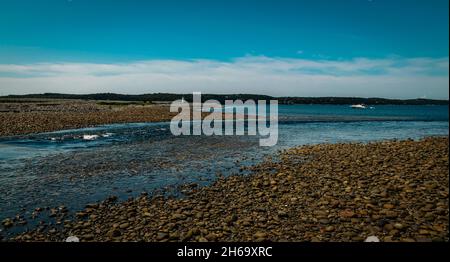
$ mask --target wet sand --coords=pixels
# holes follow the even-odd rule
[[[323,144],[293,148],[281,153],[279,161],[268,161],[250,168],[250,175],[239,175],[218,179],[213,185],[199,188],[194,184],[186,185],[187,196],[180,199],[145,195],[119,203],[114,196],[99,203],[91,204],[77,214],[77,218],[72,220],[66,217],[67,210],[63,208],[52,210],[54,217],[63,223],[62,227],[43,225],[37,229],[14,237],[11,241],[63,241],[70,236],[76,236],[82,241],[296,241],[363,241],[370,236],[375,236],[382,241],[422,242],[435,241],[448,241],[449,212],[448,197],[449,190],[448,155],[448,137],[437,137],[414,141],[410,140],[377,142],[366,144],[353,143],[345,144]],[[3,227],[13,226],[17,222],[13,219],[3,220]]]

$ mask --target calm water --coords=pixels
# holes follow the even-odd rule
[[[279,110],[279,142],[275,147],[267,148],[258,146],[258,136],[187,136],[175,137],[170,134],[169,123],[118,124],[75,130],[69,130],[18,137],[0,139],[0,219],[18,214],[24,215],[30,223],[24,228],[19,228],[0,234],[8,234],[34,226],[40,219],[52,222],[44,213],[38,218],[34,220],[29,219],[31,213],[36,207],[51,208],[66,205],[72,212],[82,208],[85,204],[102,200],[108,196],[115,195],[122,199],[139,194],[144,191],[158,193],[179,193],[179,185],[191,182],[206,184],[214,179],[218,175],[242,174],[241,167],[257,163],[281,149],[299,145],[328,142],[330,143],[352,141],[364,142],[387,139],[416,139],[433,135],[449,135],[448,106],[378,106],[372,109],[360,110],[352,109],[348,106],[326,105],[280,105]],[[85,135],[96,136],[94,140],[87,140]]]

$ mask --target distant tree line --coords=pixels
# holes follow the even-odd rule
[[[202,94],[202,102],[211,99],[215,99],[222,103],[226,100],[234,100],[238,99],[245,100],[251,99],[255,100],[278,100],[280,104],[356,104],[379,105],[393,104],[398,105],[448,105],[450,101],[446,100],[422,99],[396,99],[374,98],[346,97],[274,97],[265,95],[247,94]],[[188,102],[192,102],[192,94],[153,93],[153,94],[130,95],[111,93],[81,94],[42,93],[44,94],[12,95],[0,97],[0,98],[7,99],[66,99],[91,100],[127,101],[155,102],[160,101],[168,102],[183,98]]]
[[[396,105],[448,105],[450,101],[446,100],[422,99],[423,98],[413,99],[397,99],[375,98],[347,97],[280,97],[276,99],[278,99],[280,104],[355,104],[378,105],[389,105],[387,104]]]

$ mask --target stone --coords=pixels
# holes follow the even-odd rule
[[[88,216],[88,214],[84,212],[78,212],[77,211],[76,216],[80,218],[84,218]]]
[[[125,223],[123,223],[119,225],[120,230],[121,229],[124,229],[129,227],[129,223],[127,222]]]
[[[385,204],[384,203],[383,208],[388,209],[393,209],[394,207],[394,205],[387,203],[389,204]]]
[[[55,217],[57,215],[58,211],[57,209],[53,208],[49,210],[51,211],[50,212],[49,217]]]
[[[2,221],[2,225],[6,228],[9,228],[13,226],[14,224],[12,219],[8,218],[7,218]]]
[[[364,242],[380,242],[380,239],[376,236],[370,236],[366,238]]]
[[[346,218],[350,218],[354,217],[355,213],[353,211],[349,210],[345,210],[340,212],[340,216]]]
[[[217,235],[213,233],[210,233],[204,237],[209,241],[215,241],[217,239]]]
[[[277,213],[280,218],[284,218],[288,217],[288,213],[284,211],[280,211],[282,210],[278,211],[278,213]]]
[[[158,240],[162,240],[168,238],[169,235],[167,233],[163,232],[158,232],[160,233],[157,233],[156,239]]]
[[[190,231],[186,232],[187,233],[183,235],[183,241],[186,241],[193,237],[194,233],[193,230],[188,230]]]
[[[254,238],[258,239],[262,238],[260,239],[265,239],[267,236],[267,234],[263,232],[257,232],[254,234]]]
[[[84,234],[86,235],[82,235],[82,239],[87,240],[93,240],[94,239],[94,235],[92,234]]]
[[[176,213],[172,215],[172,219],[177,220],[182,220],[186,219],[186,216],[183,214]]]
[[[325,229],[326,232],[331,232],[335,230],[335,227],[333,226],[327,226]]]
[[[389,218],[396,218],[398,215],[398,213],[394,211],[386,211],[385,214],[386,217]]]
[[[198,242],[208,242],[208,240],[206,238],[202,237],[201,236],[198,240]]]
[[[394,226],[396,229],[401,230],[404,228],[403,224],[399,223],[395,223]]]
[[[419,234],[424,235],[428,235],[430,232],[429,231],[424,229],[420,229],[419,232]]]
[[[121,231],[117,229],[113,229],[115,228],[111,229],[111,230],[107,232],[107,236],[112,237],[119,237],[121,235]]]
[[[238,217],[234,214],[229,216],[228,216],[225,221],[229,224],[234,222],[237,221]]]
[[[328,224],[330,221],[327,219],[321,219],[318,221],[322,224]]]
[[[416,242],[414,239],[410,238],[401,238],[400,241],[403,242]]]
[[[392,224],[385,224],[383,228],[387,231],[390,231],[394,229],[394,225]]]
[[[177,232],[173,232],[169,234],[169,239],[174,240],[178,240],[180,238],[180,234]]]
[[[70,236],[66,238],[65,242],[79,242],[79,238],[75,236]]]

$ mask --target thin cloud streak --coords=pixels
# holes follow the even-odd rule
[[[449,69],[449,58],[402,58],[396,57],[381,59],[358,58],[346,61],[297,59],[293,58],[275,58],[263,56],[245,56],[228,62],[211,60],[155,60],[110,64],[88,63],[44,63],[20,65],[14,64],[0,64],[0,95],[52,92],[69,93],[86,93],[111,92],[132,94],[162,92],[185,93],[196,91],[207,93],[254,93],[278,96],[349,96],[407,98],[426,97],[431,98],[448,99]]]

